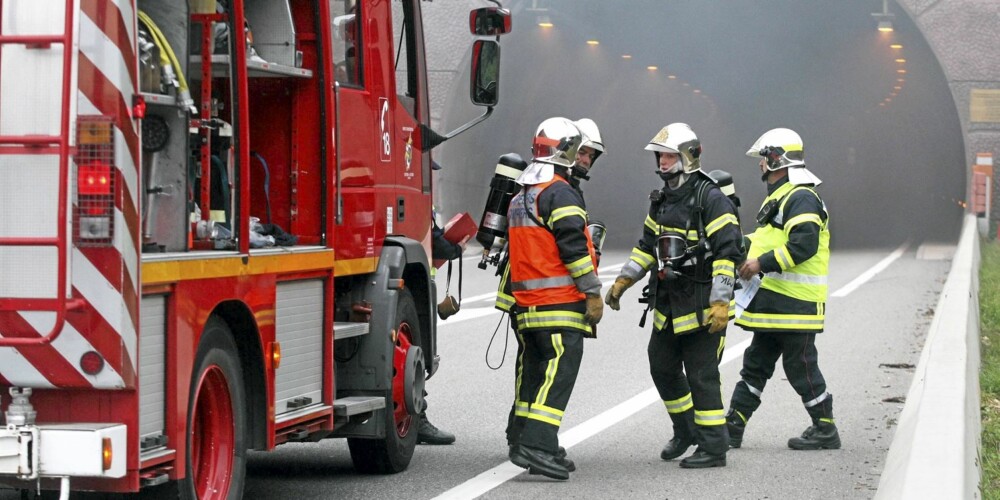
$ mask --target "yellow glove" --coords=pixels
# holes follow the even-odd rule
[[[724,302],[718,302],[711,304],[709,314],[704,323],[709,326],[708,333],[716,333],[725,329],[729,319],[729,304]]]
[[[623,277],[618,277],[607,294],[604,302],[609,305],[612,309],[616,311],[620,310],[620,298],[622,295],[634,282],[633,278]]]
[[[590,324],[595,325],[599,323],[603,316],[603,307],[604,305],[599,294],[588,294],[586,297],[586,309],[585,318]]]

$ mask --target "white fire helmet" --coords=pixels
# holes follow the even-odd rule
[[[583,142],[584,136],[574,123],[567,118],[555,117],[544,120],[538,127],[532,143],[532,150],[533,158],[528,167],[515,181],[521,184],[538,184],[552,179],[555,166],[571,169],[575,165],[577,153]]]
[[[671,123],[660,130],[650,141],[644,149],[658,153],[666,152],[680,154],[684,173],[690,174],[701,169],[700,158],[702,150],[700,141],[689,125],[685,123]]]
[[[573,122],[584,136],[583,142],[580,147],[591,147],[594,151],[594,155],[592,159],[592,163],[596,162],[597,158],[606,150],[598,127],[594,121],[588,118],[583,118]]]
[[[784,168],[788,168],[789,181],[795,184],[820,184],[821,180],[805,168],[803,142],[799,134],[788,128],[776,128],[768,131],[759,137],[746,153],[748,157],[765,158],[767,171],[776,171]]]
[[[532,145],[533,161],[541,162],[569,168],[574,165],[577,152],[583,141],[583,135],[573,122],[565,118],[558,117],[544,120],[537,129]]]

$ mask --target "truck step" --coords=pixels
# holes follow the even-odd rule
[[[141,477],[141,486],[145,488],[167,483],[169,480],[169,475],[165,473],[154,475],[149,477],[145,476]]]
[[[369,322],[334,322],[334,339],[337,340],[364,335],[369,333]]]
[[[381,397],[367,396],[349,396],[351,397],[337,398],[334,402],[334,414],[337,416],[349,416],[373,411],[385,407],[385,398]]]

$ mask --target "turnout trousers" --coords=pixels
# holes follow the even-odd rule
[[[516,319],[512,314],[508,314],[509,324],[513,331],[517,346],[514,373],[515,377],[513,402],[508,417],[506,432],[508,446],[515,446],[519,444],[520,434],[524,427],[529,407],[528,401],[533,388],[528,388],[523,385],[523,373],[524,341],[517,329]]]
[[[518,353],[516,366],[515,401],[508,420],[507,439],[509,445],[519,444],[556,454],[559,445],[557,436],[565,410],[575,385],[583,355],[583,335],[578,330],[566,328],[524,329],[514,329],[518,340]]]
[[[737,383],[733,393],[730,408],[739,412],[744,420],[748,420],[761,403],[761,396],[767,382],[773,375],[777,359],[781,356],[784,371],[790,384],[800,396],[807,411],[813,421],[833,421],[833,397],[827,390],[825,380],[818,366],[818,354],[815,345],[815,333],[807,332],[755,332],[750,345],[744,353],[741,380]]]
[[[725,344],[725,330],[712,334],[708,333],[707,328],[701,328],[690,333],[679,335],[674,334],[670,321],[661,331],[653,330],[648,346],[648,356],[652,380],[670,416],[676,437],[691,438],[703,451],[714,454],[724,454],[728,449],[728,435],[721,392],[719,365]]]

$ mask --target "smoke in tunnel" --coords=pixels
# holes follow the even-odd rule
[[[543,0],[536,3],[553,22],[552,28],[540,28],[534,21],[539,12],[514,2],[514,31],[502,39],[500,102],[492,118],[444,145],[435,154],[447,168],[437,186],[445,212],[469,211],[479,217],[496,160],[502,154],[513,151],[527,158],[532,135],[539,122],[551,116],[595,119],[608,146],[583,187],[591,216],[608,224],[608,246],[630,247],[640,235],[650,191],[663,185],[654,172],[654,158],[642,148],[661,127],[674,121],[688,122],[703,141],[705,170],[723,169],[733,174],[743,205],[740,215],[747,233],[766,191],[755,160],[743,154],[758,136],[772,127],[791,127],[804,138],[807,166],[824,181],[819,188],[831,214],[833,247],[892,247],[904,240],[953,241],[959,233],[966,179],[963,141],[958,115],[941,68],[915,26],[904,15],[896,15],[897,32],[886,34],[875,31],[869,1],[803,2],[788,0],[727,1],[719,0],[599,2],[576,0]],[[461,84],[445,115],[445,128],[453,128],[475,113]]]

